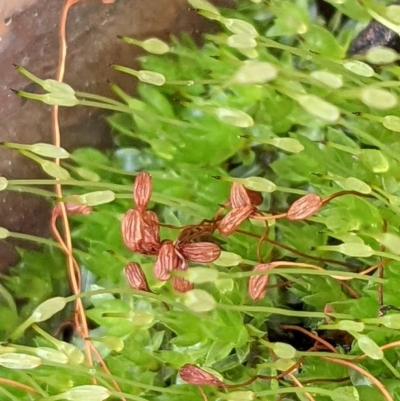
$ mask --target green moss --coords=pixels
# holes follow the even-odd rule
[[[288,393],[284,399],[306,399],[307,389],[316,400],[396,399],[400,395],[397,347],[399,327],[388,327],[378,312],[396,314],[400,304],[397,294],[400,226],[398,127],[398,68],[394,65],[367,64],[364,56],[345,58],[350,40],[368,19],[369,2],[331,2],[336,14],[329,24],[316,14],[314,1],[239,2],[236,10],[223,10],[219,16],[201,0],[195,0],[200,13],[222,24],[219,34],[205,35],[204,44],[198,49],[189,38],[172,39],[168,54],[141,57],[142,69],[164,75],[166,84],[157,86],[141,82],[135,98],[114,87],[121,103],[99,98],[89,102],[84,94],[58,90],[41,101],[73,102],[106,108],[116,112],[108,119],[114,132],[116,147],[105,155],[93,149],[79,149],[63,165],[77,181],[63,180],[65,194],[78,194],[107,189],[116,193],[114,202],[100,201],[91,215],[71,217],[73,245],[83,274],[83,298],[92,337],[117,337],[125,343],[123,350],[111,351],[100,342],[95,343],[128,400],[202,400],[202,396],[195,385],[183,382],[177,373],[186,364],[196,365],[222,375],[227,388],[201,386],[208,399],[235,400],[237,396],[248,399],[276,400],[279,394]],[[169,282],[158,282],[153,274],[154,256],[133,254],[122,243],[120,221],[126,210],[132,207],[132,179],[140,171],[149,171],[153,178],[153,193],[149,207],[156,212],[162,224],[161,239],[176,239],[179,227],[198,224],[204,219],[212,219],[219,207],[227,202],[232,181],[261,186],[263,195],[262,213],[284,213],[298,197],[314,191],[325,200],[321,210],[305,221],[276,220],[266,233],[261,225],[247,220],[233,236],[224,237],[215,232],[211,240],[227,252],[225,262],[209,264],[213,279],[194,286],[213,297],[212,301],[200,290],[190,299],[176,293]],[[60,255],[47,249],[44,255],[23,256],[23,262],[5,282],[1,312],[6,318],[0,325],[4,341],[29,316],[37,305],[53,295],[66,295],[66,280]],[[112,389],[110,377],[97,368],[95,373],[85,366],[43,361],[43,365],[28,372],[0,368],[0,376],[40,388],[44,399],[78,385],[90,384],[93,375],[100,385]],[[255,264],[281,261],[286,264],[270,270],[266,297],[254,302],[248,295],[247,283]],[[140,293],[130,290],[122,269],[129,260],[140,263],[154,293]],[[52,345],[29,329],[16,342],[33,346]],[[278,359],[270,349],[282,350],[280,343],[289,343],[297,350],[292,360]],[[283,371],[282,365],[297,368],[292,373],[312,388],[300,389]],[[3,399],[41,399],[11,387]],[[362,320],[361,331],[336,326],[342,320]],[[215,309],[201,314],[190,309],[194,301],[209,307],[216,301]],[[331,348],[316,343],[310,334],[300,334],[304,328],[331,343]],[[365,372],[369,372],[391,395],[387,398]],[[382,358],[375,345],[389,347]],[[333,348],[338,352],[333,359],[324,359]],[[17,352],[34,353],[33,348],[16,348]],[[133,73],[141,79],[151,80],[153,76]],[[9,191],[22,184],[8,181]],[[359,370],[347,369],[342,363],[352,363]],[[74,336],[73,343],[82,348],[82,342]],[[351,361],[365,352],[367,358]],[[242,178],[259,177],[248,182]]]

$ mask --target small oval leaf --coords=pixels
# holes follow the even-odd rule
[[[10,231],[7,229],[3,227],[0,227],[0,239],[5,239],[9,237],[10,235]]]
[[[398,314],[394,314],[386,315],[380,318],[380,323],[381,323],[386,327],[392,329],[399,330],[400,328],[400,314],[396,313]]]
[[[135,326],[146,326],[150,325],[154,322],[155,318],[151,313],[143,312],[130,311],[129,314],[129,322],[133,324]]]
[[[78,365],[82,364],[85,360],[85,356],[82,351],[80,351],[77,347],[72,344],[67,343],[63,341],[55,340],[53,340],[54,343],[57,349],[68,357],[68,360],[70,364],[74,365]]]
[[[215,111],[216,116],[223,122],[229,125],[244,128],[250,127],[254,125],[254,122],[251,116],[244,112],[240,110],[229,108],[216,108]]]
[[[387,159],[380,150],[374,149],[362,149],[359,155],[359,158],[363,164],[369,168],[372,172],[377,173],[386,173],[389,169],[389,163]]]
[[[38,306],[34,311],[31,316],[32,322],[42,322],[49,319],[55,314],[62,310],[66,306],[67,302],[66,298],[62,297],[55,297],[45,301]]]
[[[342,184],[347,190],[354,191],[364,194],[370,194],[372,190],[370,186],[362,181],[354,177],[350,177],[343,180]]]
[[[338,251],[348,256],[359,257],[369,257],[373,255],[374,253],[373,249],[369,246],[361,243],[344,243],[335,247],[331,247],[338,249]]]
[[[254,38],[254,37],[249,35],[243,34],[233,34],[227,38],[226,44],[230,47],[238,49],[251,49],[256,47],[257,46],[257,42]]]
[[[42,364],[42,360],[36,356],[20,353],[5,353],[0,355],[0,365],[7,368],[12,369],[34,369]]]
[[[214,298],[207,292],[203,290],[199,289],[195,289],[188,291],[182,296],[185,306],[195,312],[207,312],[215,309],[217,304]]]
[[[350,386],[346,386],[342,387],[339,387],[332,391],[331,396],[330,394],[331,401],[360,401],[360,397],[356,387]]]
[[[254,27],[254,26],[247,22],[243,20],[237,19],[223,19],[222,21],[226,28],[231,32],[235,34],[237,34],[246,35],[254,38],[258,36],[258,33]]]
[[[340,117],[340,110],[334,105],[314,95],[307,94],[305,95],[300,95],[297,99],[301,107],[305,109],[309,113],[328,122],[337,122]]]
[[[57,179],[62,180],[67,180],[71,177],[68,171],[62,167],[51,161],[47,160],[44,160],[41,162],[41,166],[44,172],[48,174],[50,176]]]
[[[400,132],[400,117],[391,115],[388,115],[383,118],[383,126],[386,128],[395,132]]]
[[[100,176],[96,173],[83,167],[77,167],[75,170],[76,173],[82,178],[87,181],[94,182],[98,182],[101,180]]]
[[[277,137],[266,140],[268,141],[265,142],[268,143],[276,147],[288,152],[295,153],[299,153],[304,150],[304,146],[296,139],[292,138],[284,138]]]
[[[7,178],[3,177],[0,177],[0,191],[2,191],[6,189],[8,185],[8,181]]]
[[[158,73],[156,72],[144,70],[141,70],[137,72],[137,76],[140,81],[146,83],[151,84],[157,86],[161,86],[165,84],[166,80],[163,74]]]
[[[398,56],[397,52],[394,50],[390,48],[377,46],[370,49],[365,53],[365,58],[369,63],[374,64],[382,65],[385,64],[390,64],[397,60]]]
[[[357,342],[359,347],[366,355],[372,359],[376,360],[380,360],[384,358],[384,354],[383,352],[379,347],[372,339],[365,335],[361,335],[357,336]]]
[[[218,259],[213,262],[215,265],[220,266],[227,267],[236,266],[241,263],[242,263],[243,260],[241,256],[237,254],[231,252],[221,251],[221,253]]]
[[[278,358],[287,359],[291,359],[295,357],[296,355],[296,349],[292,346],[290,344],[279,342],[275,342],[277,343],[273,343],[272,347],[271,347],[274,352]]]
[[[262,84],[271,81],[277,77],[278,71],[276,67],[271,64],[267,62],[263,62],[248,60],[243,63],[243,64],[235,74],[233,78],[233,83],[236,83],[245,85]]]
[[[229,401],[251,401],[255,400],[256,396],[256,394],[252,391],[235,391],[227,394],[225,399]]]
[[[396,106],[398,102],[397,96],[387,90],[379,88],[371,87],[364,87],[360,92],[360,100],[366,105],[372,108],[381,110],[390,109]]]
[[[41,359],[62,364],[67,364],[69,360],[67,356],[63,353],[55,349],[50,348],[46,347],[39,347],[35,349],[35,351],[36,355]]]
[[[82,195],[78,196],[78,202],[90,206],[94,206],[109,203],[115,200],[115,193],[111,191],[107,190],[103,191],[96,191],[92,192]]]
[[[396,4],[393,4],[386,7],[385,14],[386,16],[389,20],[397,25],[400,25],[400,5]]]
[[[342,75],[335,74],[327,71],[317,70],[312,72],[311,72],[310,76],[314,79],[333,89],[338,89],[342,87],[343,85],[343,80],[341,76]]]
[[[75,106],[79,104],[79,101],[74,95],[62,92],[51,92],[49,93],[44,95],[40,95],[43,102],[49,105],[55,105],[67,107],[71,107]]]
[[[170,47],[166,43],[161,40],[157,38],[151,38],[144,40],[142,43],[142,48],[148,52],[154,54],[164,54],[169,52],[170,51]]]
[[[70,154],[64,149],[51,144],[45,143],[37,143],[32,145],[31,146],[30,144],[29,149],[31,152],[44,157],[63,159],[69,158]]]
[[[400,254],[400,236],[397,235],[392,233],[382,233],[376,238],[380,243],[382,245],[388,248],[389,251],[397,255]]]
[[[364,323],[360,322],[353,321],[347,320],[342,320],[336,325],[334,326],[339,330],[347,331],[362,332],[365,328],[365,327]]]
[[[277,187],[276,186],[273,182],[261,177],[257,177],[253,176],[255,177],[249,177],[243,180],[243,185],[248,189],[259,192],[264,192],[271,193],[275,191]]]
[[[74,96],[75,94],[75,90],[69,85],[64,82],[62,82],[52,79],[48,79],[44,81],[43,80],[42,88],[48,92],[53,92],[64,94],[67,96],[70,95]]]
[[[61,399],[71,401],[101,401],[105,400],[111,396],[111,392],[107,388],[97,385],[83,385],[71,389],[61,394],[62,398],[57,395],[57,399]]]
[[[207,1],[205,0],[188,0],[189,4],[196,9],[207,11],[211,13],[216,15],[220,15],[220,14],[217,8]]]
[[[219,275],[218,271],[213,269],[202,267],[192,267],[186,271],[184,277],[189,281],[194,284],[199,284],[209,282],[213,282],[218,279]]]
[[[359,75],[365,77],[372,77],[375,73],[372,67],[371,67],[367,64],[358,60],[348,60],[343,63],[344,68],[352,72],[357,75]]]
[[[99,342],[103,344],[109,349],[113,351],[118,353],[122,351],[124,347],[124,341],[117,337],[113,336],[103,336],[105,337],[95,338],[89,338],[90,340]]]

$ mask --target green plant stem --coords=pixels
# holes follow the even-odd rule
[[[23,185],[24,186],[13,185],[9,185],[6,190],[23,193],[28,193],[41,196],[47,198],[56,198],[57,196],[54,192],[48,191],[41,189]]]
[[[122,397],[135,401],[148,401],[148,400],[142,397],[130,394],[129,393],[117,392],[113,391],[112,394],[115,397],[121,398]]]
[[[111,104],[107,104],[99,102],[80,100],[79,105],[83,106],[103,109],[113,111],[137,115],[140,117],[147,119],[153,119],[173,125],[178,126],[184,128],[189,128],[191,124],[176,120],[159,116],[155,114],[147,113],[142,111],[136,110],[124,105],[118,106]]]
[[[164,84],[175,85],[189,86],[200,85],[219,85],[223,84],[223,81],[219,80],[214,80],[208,79],[210,80],[205,79],[203,80],[198,80],[194,81],[192,80],[180,81],[176,81],[170,80],[172,81],[166,81],[166,83]]]
[[[25,331],[33,324],[35,323],[35,320],[33,320],[31,315],[30,317],[23,322],[23,323],[18,326],[10,336],[10,340],[13,341],[15,341],[22,336]]]
[[[83,292],[79,294],[68,297],[67,300],[69,302],[78,298],[88,297],[100,294],[110,294],[114,293],[121,294],[129,294],[137,296],[142,296],[160,301],[171,306],[188,311],[191,310],[181,303],[173,300],[166,296],[161,295],[138,290],[118,288],[112,288],[108,289],[105,289]],[[319,312],[295,311],[271,307],[244,305],[237,305],[217,304],[217,308],[227,310],[231,310],[245,312],[261,312],[267,314],[274,314],[286,316],[318,318],[326,318],[327,314]],[[352,319],[351,315],[337,313],[333,313],[328,315],[338,319]]]
[[[207,214],[207,209],[192,202],[182,199],[178,200],[177,198],[173,198],[165,195],[161,195],[153,192],[151,201],[169,206],[176,209],[177,208],[181,210],[182,206],[186,207],[197,214],[199,216],[203,216]],[[131,199],[133,194],[123,194],[121,195],[116,195],[116,199]]]
[[[54,247],[59,249],[62,250],[62,246],[57,242],[52,240],[33,235],[13,232],[9,232],[9,237],[12,238],[37,243],[43,245]],[[90,255],[87,253],[77,249],[73,249],[74,254],[83,258],[86,258]],[[0,279],[2,276],[0,273]],[[5,278],[5,280],[7,276],[2,277]]]
[[[282,394],[303,394],[308,393],[325,395],[331,397],[333,392],[329,390],[317,387],[291,387],[287,388],[280,388],[272,390],[261,391],[257,393],[257,397],[261,397],[276,396]]]
[[[18,312],[16,304],[13,297],[12,296],[4,286],[0,283],[0,297],[4,299],[6,303],[15,316],[18,316]]]
[[[17,239],[38,243],[44,245],[46,245],[60,249],[62,249],[61,245],[59,244],[55,241],[36,236],[28,234],[18,233],[14,232],[10,232],[9,238],[10,237],[16,239]]]
[[[379,283],[386,283],[386,280],[378,277],[358,274],[349,272],[328,270],[318,270],[302,268],[283,268],[279,267],[277,268],[263,271],[249,272],[225,273],[227,274],[221,273],[221,277],[226,276],[226,278],[242,278],[254,276],[276,274],[274,275],[287,274],[294,274],[324,276],[337,276],[348,277],[364,281],[369,281]]]
[[[81,292],[80,294],[74,295],[67,297],[67,302],[69,302],[79,298],[92,297],[90,296],[101,294],[125,294],[134,296],[138,296],[153,299],[158,301],[161,303],[170,304],[168,305],[174,306],[180,309],[189,310],[186,306],[166,296],[149,292],[131,289],[132,288],[107,288],[109,289],[90,290],[92,291]]]
[[[304,190],[301,190],[292,188],[277,186],[276,189],[276,191],[279,191],[284,193],[288,193],[300,195],[302,196],[308,194],[308,192]]]
[[[114,392],[115,390],[115,388],[106,380],[100,377],[98,377],[95,379],[99,382],[98,383],[102,385],[106,388],[111,392]]]
[[[14,401],[20,401],[20,399],[15,396],[3,387],[0,387],[0,393],[3,393],[9,400]]]
[[[25,180],[15,179],[17,180],[9,180],[9,185],[29,185],[27,184],[36,185],[57,185],[57,184],[70,186],[85,187],[91,187],[104,189],[119,190],[132,191],[132,185],[127,185],[107,183],[99,183],[88,181],[81,181],[72,179],[68,180],[43,179],[39,179]]]
[[[349,360],[358,359],[360,355],[349,355],[340,353],[324,352],[317,352],[309,351],[311,352],[305,351],[297,351],[295,356],[314,357],[327,357],[339,359]]]
[[[400,378],[400,374],[396,368],[384,357],[382,360],[382,361],[388,369],[389,370],[391,371],[395,378],[396,377],[398,379]]]
[[[83,159],[72,154],[70,158],[74,161],[80,164],[90,166],[100,170],[127,176],[133,177],[137,176],[138,172],[129,172],[122,169],[112,167],[96,163],[86,159]],[[157,172],[152,172],[152,177],[162,178],[163,175]]]
[[[36,389],[43,397],[48,397],[49,395],[46,391],[42,389],[38,383],[27,373],[23,371],[21,371],[19,372],[26,382],[30,384],[32,388]]]
[[[61,364],[54,362],[46,361],[44,365],[53,367],[57,369],[73,372],[75,373],[78,372],[85,374],[89,377],[98,377],[107,380],[114,380],[121,384],[124,384],[143,389],[147,391],[154,391],[162,393],[167,393],[177,395],[188,394],[182,392],[162,387],[154,386],[142,383],[119,377],[112,374],[107,374],[103,372],[99,371],[93,372],[93,368],[82,366],[84,365],[75,365]]]
[[[374,251],[374,255],[377,256],[379,256],[386,259],[391,259],[400,262],[400,256],[395,255],[391,253],[378,251]]]
[[[399,88],[400,86],[400,82],[396,81],[381,81],[383,82],[378,82],[373,85],[377,87],[390,88]]]
[[[86,99],[90,99],[95,100],[101,103],[108,104],[120,107],[120,106],[125,107],[126,107],[126,105],[120,102],[110,98],[103,96],[90,93],[76,91],[78,92],[75,92],[76,97],[85,98],[79,101],[83,101]]]
[[[81,187],[86,188],[94,188],[102,190],[121,191],[127,192],[126,197],[132,198],[132,184],[128,185],[96,182],[73,180],[55,180],[51,179],[45,180],[40,179],[36,180],[10,180],[8,185],[19,185],[21,186],[26,184],[35,185],[56,185],[56,184]],[[169,206],[180,209],[185,206],[193,211],[195,211],[200,215],[204,216],[206,209],[196,203],[165,195],[158,193],[152,193],[152,201]],[[116,195],[121,198],[126,196],[122,194]]]
[[[246,313],[251,312],[258,312],[263,313],[267,315],[274,314],[284,316],[298,317],[313,318],[324,319],[328,316],[326,313],[319,312],[297,311],[272,307],[261,306],[245,305],[237,305],[217,304],[217,308],[225,310],[238,311]],[[333,313],[328,315],[330,316],[339,319],[352,319],[352,315],[337,313]]]
[[[333,59],[335,58],[329,58],[325,56],[320,56],[314,53],[311,53],[308,51],[300,49],[277,42],[269,38],[264,37],[260,37],[259,39],[261,43],[265,44],[269,48],[273,48],[285,51],[297,56],[302,59],[306,59],[315,62],[315,64],[322,66],[324,68],[330,67],[331,72],[337,73],[346,77],[350,81],[357,85],[358,87],[363,86],[365,80],[361,80],[360,77],[342,68],[343,60]]]

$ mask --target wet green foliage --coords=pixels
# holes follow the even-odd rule
[[[153,52],[166,54],[142,56],[140,71],[117,67],[139,81],[136,98],[127,95],[122,88],[113,87],[121,103],[98,99],[91,104],[119,111],[108,119],[114,131],[116,148],[104,154],[92,149],[77,149],[63,165],[72,178],[63,178],[65,194],[84,194],[95,191],[113,191],[116,200],[109,202],[109,192],[96,193],[96,205],[91,215],[71,217],[74,248],[83,273],[83,299],[90,326],[90,334],[127,400],[203,400],[196,385],[184,382],[177,373],[185,363],[207,369],[228,385],[239,385],[258,375],[258,379],[243,386],[220,388],[205,385],[201,387],[208,400],[278,400],[318,400],[400,400],[399,346],[400,270],[400,148],[398,139],[400,123],[397,53],[388,50],[349,57],[345,55],[351,40],[369,20],[371,14],[396,25],[383,6],[358,0],[330,1],[334,12],[326,20],[319,14],[314,1],[240,1],[236,9],[218,12],[201,0],[191,1],[205,17],[219,21],[220,33],[206,35],[200,49],[188,38],[170,40],[169,47],[158,42],[133,42]],[[247,232],[225,237],[215,234],[212,239],[226,252],[225,259],[205,267],[214,271],[196,287],[195,307],[209,307],[209,312],[194,312],[189,301],[173,290],[169,282],[157,282],[152,273],[154,258],[131,253],[122,243],[120,224],[124,212],[132,206],[132,180],[139,171],[150,171],[154,185],[150,207],[167,227],[161,227],[161,239],[176,239],[177,228],[212,218],[220,205],[227,201],[232,179],[262,176],[263,204],[258,208],[271,213],[284,213],[299,196],[314,192],[324,198],[340,193],[306,221],[275,220],[259,250],[263,262],[286,261],[288,265],[270,270],[267,294],[261,301],[250,300],[246,285],[257,260],[257,244],[264,231],[257,223],[246,222],[240,227]],[[68,287],[62,255],[49,244],[44,254],[22,252],[22,262],[0,286],[0,334],[5,342],[42,302],[53,296],[66,296]],[[11,369],[0,362],[0,377],[18,381],[41,391],[39,396],[9,386],[0,389],[0,399],[39,400],[91,382],[93,376],[118,399],[109,377],[96,364],[96,371],[70,357],[66,363],[42,358],[42,364],[25,372],[23,363],[37,363],[28,357]],[[22,353],[41,357],[34,348],[58,346],[29,328],[14,341],[32,348],[3,344],[0,353]],[[122,270],[128,261],[140,262],[154,294],[137,293],[130,289]],[[77,98],[80,105],[88,105],[87,96],[47,85],[48,97],[65,105]],[[71,313],[72,299],[68,298],[70,308],[41,324],[52,336]],[[82,399],[95,401],[110,394],[99,389],[76,398],[74,392],[53,399]],[[302,332],[303,328],[330,343],[337,353]],[[292,366],[291,372],[305,387],[298,386],[286,372]],[[3,188],[14,190],[17,184],[10,180]],[[49,168],[49,174],[58,179],[60,171]],[[80,349],[83,343],[73,335],[72,342]],[[373,265],[376,269],[360,275]]]

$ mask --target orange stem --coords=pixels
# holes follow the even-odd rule
[[[345,366],[356,371],[365,377],[378,388],[378,389],[382,394],[387,401],[394,401],[390,394],[389,393],[379,380],[377,379],[371,374],[364,369],[357,365],[351,362],[346,360],[336,359],[328,357],[323,357],[323,359],[327,361]]]
[[[10,379],[2,378],[0,378],[0,383],[4,384],[5,385],[24,390],[27,392],[34,394],[39,394],[39,391],[38,391],[32,387],[26,385],[15,381]]]

